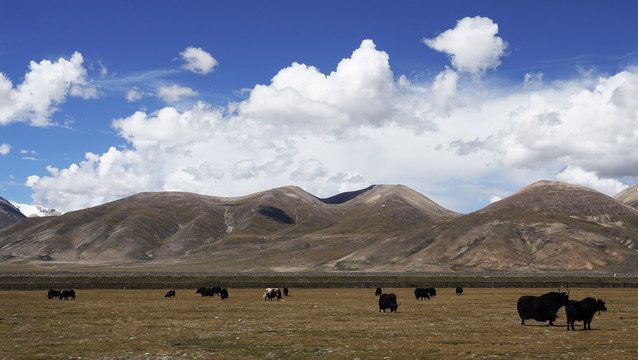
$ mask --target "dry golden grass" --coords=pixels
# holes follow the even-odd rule
[[[570,298],[577,299],[592,296],[607,299],[608,311],[594,317],[591,331],[566,331],[564,309],[559,311],[558,327],[548,327],[544,324],[528,320],[529,326],[521,326],[516,310],[516,301],[520,295],[538,295],[551,289],[466,289],[466,296],[456,296],[453,289],[440,288],[435,299],[428,301],[415,301],[412,289],[383,289],[397,294],[400,305],[398,313],[379,313],[374,289],[291,289],[290,296],[280,301],[263,302],[260,289],[230,289],[230,299],[202,298],[191,290],[178,290],[175,299],[164,299],[164,290],[78,290],[75,301],[47,300],[45,291],[0,291],[0,358],[33,359],[132,359],[218,358],[223,359],[358,359],[495,358],[638,358],[638,289],[572,289]]]

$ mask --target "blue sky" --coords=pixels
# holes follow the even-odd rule
[[[634,16],[638,6],[632,2],[546,1],[522,2],[500,1],[321,1],[180,1],[25,1],[3,4],[0,30],[0,196],[19,203],[35,203],[65,211],[96,205],[143,191],[180,190],[219,196],[239,196],[284,185],[297,185],[322,198],[374,184],[405,184],[453,211],[475,211],[535,181],[547,178],[582,185],[613,195],[634,182],[638,172],[638,49],[634,36],[638,31]]]

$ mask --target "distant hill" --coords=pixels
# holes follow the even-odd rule
[[[638,208],[638,183],[632,186],[625,189],[616,195],[613,197],[620,202],[635,208]]]
[[[235,198],[214,197],[180,192],[143,193],[102,205],[53,217],[25,219],[0,231],[0,269],[20,269],[26,266],[53,269],[82,269],[190,271],[411,271],[606,272],[635,272],[638,267],[637,237],[638,233],[638,210],[617,200],[587,188],[556,182],[541,181],[528,186],[509,197],[471,214],[462,215],[446,209],[419,193],[403,185],[379,185],[322,199],[316,197],[297,187],[284,187]]]
[[[0,229],[13,224],[21,220],[27,216],[21,213],[19,209],[17,209],[14,205],[4,198],[0,197]]]

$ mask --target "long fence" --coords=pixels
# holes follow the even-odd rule
[[[229,288],[255,288],[278,287],[301,288],[411,288],[422,287],[453,288],[459,286],[466,288],[633,288],[638,288],[638,276],[632,275],[618,276],[602,274],[587,275],[579,274],[516,274],[512,275],[496,274],[492,275],[478,274],[418,274],[373,273],[235,273],[231,274],[213,273],[0,273],[0,290],[38,290],[56,288],[91,289],[195,289],[202,286],[219,286]]]

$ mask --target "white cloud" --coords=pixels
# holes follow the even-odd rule
[[[564,182],[584,186],[606,194],[610,196],[614,196],[623,190],[628,187],[618,180],[607,178],[602,179],[597,176],[596,172],[586,171],[577,166],[569,166],[557,175],[557,179]]]
[[[218,63],[209,53],[199,48],[192,47],[188,47],[182,52],[180,54],[186,63],[182,66],[185,69],[195,73],[204,74],[211,72]]]
[[[307,159],[309,160],[302,161],[298,168],[290,175],[291,180],[298,181],[314,181],[321,178],[325,177],[328,173],[328,169],[318,160],[314,159]]]
[[[0,155],[7,155],[10,151],[11,147],[10,145],[6,143],[2,143],[0,146]]]
[[[183,87],[176,85],[169,86],[159,87],[157,95],[166,102],[176,102],[180,100],[180,98],[185,97],[193,96],[197,95],[197,92],[187,87]]]
[[[24,81],[14,88],[12,83],[4,74],[0,73],[0,124],[4,125],[13,122],[27,122],[31,125],[38,126],[48,126],[53,125],[50,119],[53,113],[58,110],[56,106],[62,103],[66,100],[67,95],[84,98],[94,98],[98,96],[98,90],[87,78],[86,70],[83,66],[83,56],[76,51],[69,60],[62,58],[55,62],[48,60],[43,60],[39,63],[32,61],[29,66],[29,71],[25,76]]]
[[[524,77],[524,87],[527,88],[539,88],[543,85],[542,84],[543,73],[526,73]]]
[[[485,70],[490,68],[494,69],[501,64],[500,58],[504,55],[505,49],[507,45],[501,38],[496,35],[498,32],[498,25],[488,18],[478,16],[473,18],[467,17],[458,21],[456,27],[442,33],[433,39],[423,39],[422,41],[431,48],[449,55],[453,66],[460,72],[466,72],[478,75],[482,74]]]
[[[127,101],[130,102],[135,102],[140,100],[146,95],[144,92],[137,88],[132,88],[134,89],[129,90],[126,96]]]
[[[200,102],[186,110],[168,106],[153,112],[140,111],[113,121],[112,126],[127,144],[124,148],[111,148],[103,154],[86,153],[85,160],[62,169],[48,167],[49,176],[30,176],[26,184],[33,189],[34,202],[66,211],[98,204],[141,191],[177,189],[218,196],[239,196],[284,185],[300,185],[317,196],[324,197],[381,183],[407,185],[455,211],[473,210],[522,187],[540,179],[555,179],[586,184],[607,193],[619,188],[622,177],[638,177],[638,69],[631,69],[590,82],[591,76],[548,84],[537,83],[541,76],[529,75],[538,86],[497,87],[464,80],[459,71],[483,71],[498,62],[487,56],[476,56],[453,68],[440,69],[434,79],[422,82],[395,75],[390,68],[389,55],[377,49],[372,40],[364,40],[350,56],[341,60],[333,72],[325,74],[310,65],[294,63],[276,73],[269,84],[255,84],[246,100],[219,109]]]

